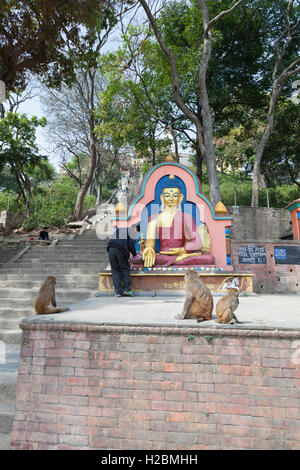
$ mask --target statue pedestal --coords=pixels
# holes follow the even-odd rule
[[[140,292],[157,292],[180,291],[184,290],[185,284],[184,278],[186,271],[191,268],[180,268],[168,267],[166,268],[155,268],[149,269],[137,268],[131,271],[131,286],[133,291]],[[199,272],[202,280],[212,292],[226,292],[227,287],[234,285],[241,288],[241,292],[248,293],[253,293],[253,273],[238,273],[231,271],[226,271],[213,267],[194,267],[195,270]],[[110,271],[103,271],[99,273],[99,292],[113,292],[113,283]]]

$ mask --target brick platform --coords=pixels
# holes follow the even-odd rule
[[[188,327],[106,325],[60,322],[51,321],[24,322],[17,390],[16,410],[12,435],[12,449],[214,449],[300,449],[300,356],[299,358],[300,330],[254,329],[227,327]]]

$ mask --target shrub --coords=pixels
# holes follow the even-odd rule
[[[5,192],[0,192],[0,213],[3,211],[7,210],[8,203],[9,197],[9,192],[7,191],[3,191]],[[11,193],[9,211],[13,212],[17,212],[17,206],[16,201],[17,197],[15,193]]]
[[[74,181],[67,177],[63,177],[57,182],[52,185],[46,194],[36,194],[31,200],[32,214],[24,220],[23,226],[25,230],[32,230],[38,227],[47,226],[55,226],[59,227],[64,225],[66,218],[73,213],[78,192],[78,187]],[[95,196],[86,196],[84,201],[83,210],[91,208],[95,206],[96,198]]]

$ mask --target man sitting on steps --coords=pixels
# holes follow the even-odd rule
[[[117,297],[126,296],[135,296],[131,289],[130,278],[130,263],[129,265],[130,252],[134,256],[136,256],[135,241],[129,234],[128,228],[117,228],[112,237],[109,241],[107,247],[108,254],[111,267],[113,281],[115,293]]]

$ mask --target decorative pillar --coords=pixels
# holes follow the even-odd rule
[[[225,227],[226,250],[226,252],[227,265],[232,265],[231,256],[231,250],[230,231],[230,227]],[[222,217],[227,216],[228,212],[226,207],[220,200],[215,207],[215,212],[217,216]]]
[[[298,198],[287,206],[286,205],[286,209],[288,209],[291,214],[293,237],[294,240],[300,240],[300,198]]]

